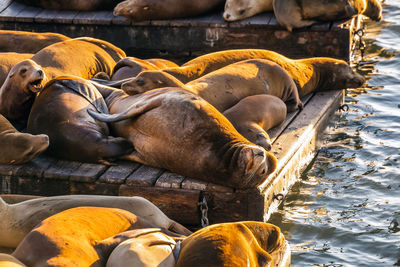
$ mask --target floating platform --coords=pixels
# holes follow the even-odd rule
[[[180,63],[197,56],[216,51],[229,49],[248,48],[270,49],[291,58],[297,58],[321,56],[327,56],[349,61],[355,34],[359,27],[357,19],[338,22],[316,24],[306,28],[296,29],[291,33],[281,27],[272,12],[263,13],[241,21],[228,23],[223,20],[222,11],[189,19],[159,20],[140,22],[131,22],[124,18],[114,16],[111,11],[81,12],[48,10],[24,5],[12,0],[1,0],[0,5],[0,29],[7,30],[18,30],[40,32],[56,32],[71,37],[89,36],[105,40],[110,42],[124,50],[128,55],[143,58],[153,58],[158,57],[175,60]]]
[[[120,162],[115,166],[63,161],[41,156],[26,164],[20,165],[0,165],[0,193],[5,194],[51,195],[74,194],[94,194],[131,196],[136,195],[145,197],[154,203],[171,218],[187,226],[198,227],[208,219],[209,223],[246,220],[266,221],[316,154],[321,134],[343,103],[344,96],[343,91],[317,92],[302,99],[305,105],[304,110],[289,114],[284,123],[268,132],[274,144],[272,151],[278,160],[278,168],[260,187],[249,190],[242,190],[204,182],[186,177],[164,170],[130,162]],[[114,17],[111,11],[85,12],[47,10],[26,6],[12,0],[2,0],[0,4],[0,29],[32,31],[39,32],[57,32],[71,37],[88,36],[106,40],[125,50],[127,55],[142,58],[160,57],[174,60],[181,63],[196,56],[215,51],[238,48],[258,48],[274,50],[292,58],[327,56],[350,61],[351,53],[358,44],[359,37],[357,33],[361,26],[361,21],[358,17],[349,21],[319,24],[290,33],[279,26],[272,13],[266,13],[238,22],[228,23],[223,20],[220,13],[207,15],[190,19],[182,19],[133,23],[122,17]]]

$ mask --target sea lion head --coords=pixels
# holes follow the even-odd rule
[[[118,4],[114,9],[114,15],[117,16],[123,16],[127,18],[131,19],[134,21],[140,21],[148,19],[154,16],[154,12],[158,10],[159,9],[153,10],[151,1],[143,0],[127,0]]]
[[[227,21],[234,21],[239,20],[250,17],[258,13],[260,13],[260,8],[254,1],[244,0],[227,0],[225,3],[224,13],[223,14],[223,18]]]
[[[11,69],[9,73],[8,78],[12,80],[14,85],[19,88],[22,88],[25,94],[36,93],[42,90],[44,82],[46,76],[44,72],[41,67],[32,60],[28,59],[20,62]]]
[[[284,236],[281,231],[280,228],[272,224],[262,222],[250,221],[246,221],[242,223],[252,232],[254,236],[257,240],[259,244],[266,252],[271,253],[283,246],[285,244],[285,240]]]
[[[14,132],[3,132],[0,137],[0,145],[4,150],[0,154],[0,159],[1,163],[8,164],[21,164],[29,161],[41,153],[46,150],[49,145],[49,136],[42,134],[34,135],[27,133],[21,133],[16,131]]]
[[[180,87],[184,86],[183,83],[171,75],[162,71],[158,70],[150,71],[143,71],[133,78],[126,82],[121,85],[121,89],[128,95],[133,95],[146,92],[154,89],[166,87]]]

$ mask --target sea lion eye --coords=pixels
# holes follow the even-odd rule
[[[239,12],[240,15],[243,15],[245,13],[245,9],[240,9]]]
[[[27,70],[28,69],[24,68],[20,70],[20,74],[23,74],[27,72]]]
[[[150,9],[149,6],[145,6],[144,5],[143,10],[147,10],[146,11]]]
[[[145,84],[145,81],[143,79],[139,79],[135,82],[140,86],[141,86]]]

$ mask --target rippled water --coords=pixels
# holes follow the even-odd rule
[[[385,0],[383,21],[379,23],[367,23],[366,37],[367,49],[364,58],[355,68],[367,78],[367,88],[347,91],[345,102],[349,105],[349,111],[342,114],[339,119],[331,124],[332,128],[324,135],[325,142],[311,169],[304,174],[300,182],[296,183],[277,213],[272,216],[270,222],[280,226],[292,247],[292,266],[400,266],[400,53],[400,0]]]

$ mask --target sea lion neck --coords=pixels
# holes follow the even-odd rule
[[[296,60],[301,66],[302,64],[301,70],[300,68],[302,80],[298,82],[296,80],[295,82],[298,87],[299,92],[299,96],[302,97],[310,93],[320,86],[321,81],[320,76],[321,78],[321,70],[319,67],[321,62],[321,58],[308,58],[304,59]]]
[[[172,68],[164,69],[163,72],[167,73],[173,76],[183,83],[185,84],[186,83],[195,79],[196,79],[201,76],[201,75],[204,71],[204,68],[200,66],[197,68],[193,68],[193,67],[189,65],[190,66],[185,66]]]
[[[97,89],[100,93],[104,99],[108,107],[110,107],[113,103],[115,101],[122,96],[126,95],[122,90],[118,89],[108,86],[102,85],[98,83],[94,82],[91,83],[97,88]]]

